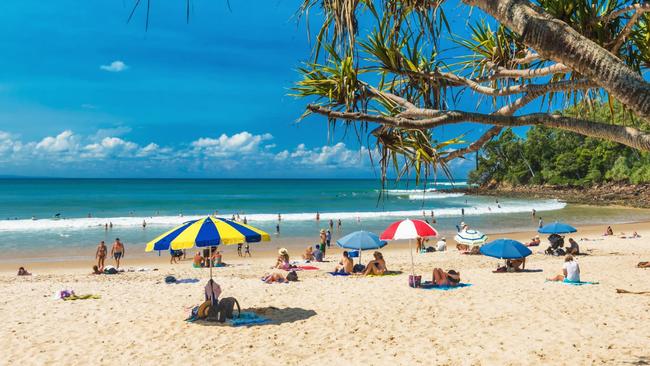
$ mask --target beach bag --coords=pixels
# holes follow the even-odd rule
[[[164,280],[166,284],[170,284],[178,282],[177,281],[177,279],[173,276],[169,275],[171,276],[166,276]]]
[[[413,288],[415,288],[420,287],[421,283],[421,278],[423,278],[419,275],[409,275],[409,286]]]
[[[364,271],[365,270],[365,266],[361,264],[357,264],[353,266],[353,273],[359,273]]]
[[[435,248],[431,246],[430,246],[426,248],[426,252],[428,253],[433,252],[435,252]]]
[[[234,308],[236,304],[238,312],[237,318],[241,314],[241,310],[240,306],[238,302],[235,298],[231,297],[227,297],[220,300],[217,306],[210,306],[208,312],[207,321],[217,321],[223,323],[228,319],[232,319],[234,316]]]
[[[298,281],[298,276],[296,271],[292,271],[288,273],[286,277],[287,281],[289,281],[293,282]]]

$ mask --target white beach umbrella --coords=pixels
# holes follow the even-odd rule
[[[471,246],[484,244],[489,239],[486,235],[479,231],[471,229],[458,232],[454,239],[458,244],[462,244]]]

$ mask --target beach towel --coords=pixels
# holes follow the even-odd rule
[[[285,271],[291,271],[310,270],[320,270],[320,268],[314,266],[302,265],[303,266],[299,266],[291,268],[284,268]]]
[[[399,275],[403,273],[402,271],[386,271],[385,273],[381,275],[376,275],[372,274],[366,275],[369,277],[377,277],[390,276],[394,276]]]
[[[565,279],[562,283],[575,286],[590,285],[594,285],[599,284],[599,282],[583,281],[568,281]]]
[[[351,275],[349,273],[335,272],[326,272],[333,276],[347,276]]]
[[[62,300],[67,301],[72,300],[76,300],[95,299],[99,299],[102,297],[101,296],[93,294],[88,294],[78,295],[72,294],[72,295],[62,298]]]
[[[174,282],[171,283],[178,284],[195,283],[199,282],[200,280],[196,278],[186,278],[188,279],[183,279],[177,280]]]
[[[492,271],[492,273],[536,273],[543,272],[543,269],[523,269],[525,270],[513,271],[515,272],[499,271]]]
[[[240,326],[247,326],[266,323],[271,320],[264,317],[254,312],[243,312],[236,318],[230,319],[226,322],[235,327]]]
[[[426,282],[422,284],[421,283],[420,289],[431,290],[438,290],[445,291],[454,290],[459,288],[468,287],[472,286],[472,284],[466,283],[460,283],[455,286],[442,286],[436,285],[430,282]]]
[[[551,282],[562,283],[575,286],[590,285],[595,285],[599,284],[599,282],[585,281],[569,281],[565,279],[566,280],[560,281],[551,281],[547,280],[544,282]]]

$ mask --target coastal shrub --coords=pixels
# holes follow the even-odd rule
[[[588,186],[605,182],[634,183],[634,184],[650,182],[650,153],[641,152],[618,143],[587,137],[574,133],[541,126],[533,126],[522,136],[511,129],[507,129],[494,139],[486,144],[478,159],[477,169],[469,174],[469,183],[481,185],[489,182],[517,184]],[[594,118],[609,123],[622,123],[623,109],[615,103],[613,115],[608,105],[602,104],[594,104],[592,113]],[[578,105],[563,112],[568,115],[572,115],[574,109],[584,108]]]

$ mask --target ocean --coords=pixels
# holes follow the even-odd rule
[[[393,221],[405,218],[426,218],[430,221],[433,210],[438,231],[452,233],[461,220],[480,230],[492,232],[535,230],[538,221],[530,215],[533,209],[546,221],[565,220],[577,225],[587,223],[610,223],[650,219],[650,212],[623,208],[609,209],[570,205],[554,200],[531,200],[489,197],[450,192],[451,188],[467,187],[466,182],[440,182],[417,186],[412,182],[390,183],[382,195],[380,180],[328,180],[296,179],[288,180],[232,179],[225,180],[153,179],[0,179],[0,249],[5,255],[37,256],[58,251],[61,258],[91,255],[99,239],[110,243],[117,236],[131,247],[144,247],[145,243],[173,226],[194,218],[214,214],[228,218],[236,215],[253,225],[274,234],[280,213],[280,235],[274,235],[274,242],[286,238],[303,238],[317,240],[319,229],[328,227],[329,220],[342,221],[342,230],[335,233],[335,237],[360,229],[380,232]],[[112,224],[112,228],[106,229],[106,224]],[[316,221],[317,211],[321,221]]]

